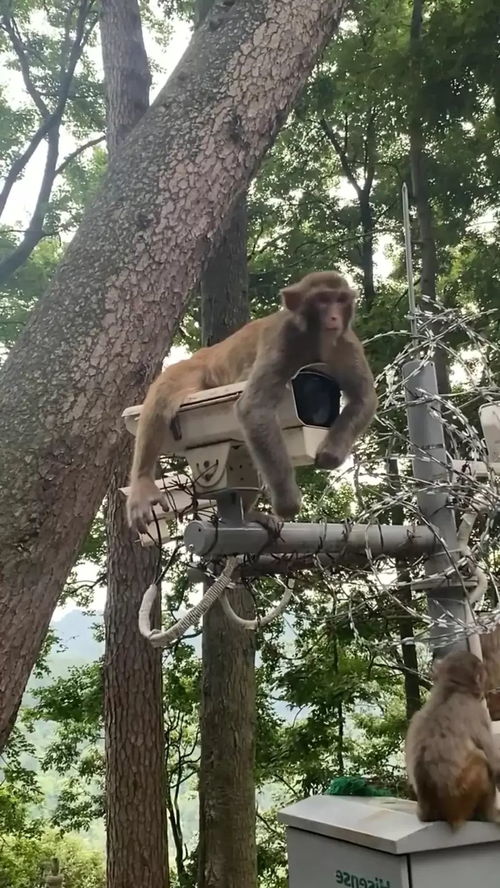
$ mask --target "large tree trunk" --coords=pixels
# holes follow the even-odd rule
[[[218,6],[197,33],[168,83],[120,149],[63,260],[50,289],[2,368],[0,391],[0,744],[2,749],[65,579],[108,485],[112,467],[122,445],[120,412],[143,395],[145,383],[169,344],[193,286],[223,222],[246,187],[340,17],[345,0],[255,0],[251,3]]]
[[[168,884],[168,868],[161,652],[152,648],[140,634],[137,627],[137,617],[143,591],[154,581],[157,559],[156,551],[142,548],[135,543],[126,522],[120,490],[127,482],[132,450],[130,435],[122,435],[123,447],[112,476],[107,498],[107,601],[105,615],[106,644],[104,680],[106,778],[107,888],[129,888],[135,884],[145,888],[165,888]],[[110,158],[148,108],[151,77],[143,40],[138,0],[102,0],[100,24],[107,106],[107,137],[108,151]],[[159,606],[156,616],[159,625]]]
[[[421,293],[429,298],[434,306],[436,298],[437,260],[433,215],[427,171],[425,144],[421,113],[422,105],[421,72],[422,32],[422,21],[424,0],[414,0],[412,11],[410,35],[410,58],[413,86],[409,118],[410,164],[413,194],[418,218],[421,255],[421,280],[420,287]],[[438,347],[434,356],[439,392],[444,393],[449,391],[449,376],[446,352]]]
[[[201,756],[199,786],[199,812],[198,888],[255,888],[257,879],[255,813],[255,635],[228,622],[219,602],[208,611],[203,623],[201,729]],[[204,345],[220,341],[249,318],[246,244],[246,202],[242,197],[235,209],[222,242],[208,264],[201,283],[202,340]],[[254,616],[252,596],[244,587],[238,587],[230,593],[232,605],[237,612],[249,618]]]

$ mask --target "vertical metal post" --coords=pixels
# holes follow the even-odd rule
[[[437,656],[442,656],[452,648],[467,648],[466,639],[444,645],[440,640],[459,621],[464,625],[467,617],[467,602],[457,574],[448,569],[454,566],[459,555],[456,525],[454,512],[449,503],[449,492],[442,488],[450,481],[443,426],[439,416],[440,411],[436,373],[433,362],[423,363],[417,360],[408,362],[402,369],[405,382],[408,430],[413,452],[413,475],[424,484],[417,497],[419,507],[425,519],[435,526],[444,544],[440,551],[428,558],[425,572],[429,576],[449,571],[450,576],[433,582],[427,593],[429,614],[434,621],[448,612],[448,627],[434,626],[432,630],[432,646]]]
[[[470,609],[457,573],[448,570],[455,565],[459,555],[455,515],[449,501],[449,494],[446,487],[450,477],[443,425],[441,419],[436,372],[434,363],[414,360],[404,364],[403,373],[405,384],[408,429],[413,455],[413,473],[415,478],[423,482],[423,487],[416,497],[422,514],[437,530],[443,542],[441,550],[426,560],[426,576],[442,575],[447,569],[450,576],[431,581],[427,593],[429,615],[435,622],[448,612],[447,627],[434,625],[431,631],[431,642],[435,656],[444,656],[451,648],[468,648],[466,639],[446,644],[441,641],[441,637],[453,629],[453,624],[457,621],[464,625],[470,617]],[[411,332],[413,340],[417,341],[416,303],[413,276],[410,216],[407,186],[405,182],[402,187],[402,207]]]

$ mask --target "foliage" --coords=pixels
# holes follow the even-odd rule
[[[44,877],[50,870],[50,862],[53,857],[58,857],[60,864],[60,870],[64,877],[65,888],[105,888],[105,874],[102,858],[98,853],[87,849],[82,840],[67,836],[62,836],[54,830],[47,830],[36,838],[3,835],[0,844],[0,884],[6,888],[41,888],[45,883]]]
[[[356,324],[378,374],[408,342],[407,301],[399,192],[404,181],[410,188],[407,124],[409,112],[417,107],[422,118],[438,263],[438,297],[446,304],[476,310],[483,333],[494,341],[499,333],[500,281],[498,194],[500,171],[499,15],[496,0],[429,0],[425,8],[420,90],[415,91],[409,72],[409,26],[411,5],[404,0],[354,0],[335,41],[328,47],[250,191],[248,248],[252,310],[257,317],[275,308],[281,285],[317,267],[341,267],[354,279],[362,292]],[[285,843],[274,813],[284,801],[324,790],[337,775],[361,775],[401,796],[407,794],[401,751],[406,724],[401,654],[390,658],[380,652],[381,640],[397,644],[400,626],[367,573],[339,566],[333,574],[305,571],[286,617],[259,634],[257,760],[259,866],[260,888],[285,888]],[[37,670],[43,686],[34,687],[6,755],[0,789],[0,833],[7,836],[8,856],[0,843],[0,883],[5,872],[15,888],[31,888],[43,857],[54,853],[55,833],[44,833],[46,819],[63,831],[86,828],[103,812],[102,663],[81,664],[47,684],[47,668],[57,668],[56,633],[49,637]],[[26,260],[0,286],[0,345],[10,347],[40,297],[85,204],[98,184],[106,160],[102,148],[94,146],[67,164],[54,181],[41,238]],[[200,644],[198,636],[176,647],[164,666],[169,824],[186,851],[183,877],[193,871],[196,842]],[[324,475],[308,467],[298,474],[304,493],[304,521],[319,515],[334,522],[353,517],[383,492],[379,485],[340,483],[327,487]],[[42,5],[35,0],[19,0],[10,6],[29,47],[34,84],[47,102],[57,90],[56,67],[64,4],[56,3],[48,26],[51,35],[45,59],[40,59]],[[102,129],[101,83],[85,48],[62,123],[78,147]],[[28,95],[14,102],[7,88],[0,89],[0,159],[6,174],[40,126],[40,113]],[[97,580],[82,585],[75,571],[65,593],[88,607],[103,573],[105,542],[101,515],[90,531],[82,557],[95,568]],[[167,620],[190,596],[184,562],[168,570]],[[177,340],[193,349],[199,336],[197,293]],[[14,250],[22,236],[15,218],[0,229],[0,257]],[[263,609],[280,593],[272,580],[252,584],[258,608]],[[368,467],[383,456],[383,440],[368,434],[362,453]],[[0,36],[0,57],[19,73],[19,62],[7,31]],[[192,18],[192,2],[166,2],[166,13]],[[41,787],[51,774],[57,790],[41,811]],[[419,277],[420,245],[414,218],[414,260]],[[449,341],[457,350],[469,344],[460,332]],[[94,881],[69,884],[100,886],[98,866]],[[26,874],[21,867],[21,849],[26,848]],[[51,732],[36,746],[43,725]],[[17,868],[5,869],[14,854]],[[375,278],[370,290],[370,262]]]

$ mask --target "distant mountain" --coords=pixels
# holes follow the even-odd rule
[[[95,640],[93,628],[97,624],[102,626],[103,620],[103,614],[89,616],[79,609],[75,609],[67,613],[60,619],[52,623],[51,627],[60,640],[61,645],[65,648],[64,653],[65,659],[69,658],[72,662],[84,662],[96,660],[103,652],[104,644]],[[53,656],[61,656],[54,651]]]

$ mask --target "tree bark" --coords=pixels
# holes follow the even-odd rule
[[[165,763],[161,651],[153,649],[138,631],[137,618],[143,592],[155,580],[157,551],[142,548],[134,542],[126,521],[120,488],[126,485],[132,454],[132,438],[122,433],[122,451],[113,472],[107,498],[107,600],[105,612],[105,636],[104,701],[106,772],[107,888],[166,888],[168,884],[168,859],[165,796]],[[138,122],[149,106],[150,70],[144,46],[138,0],[102,0],[100,23],[107,109],[107,143],[109,156],[113,157],[120,144]],[[155,624],[160,626],[160,609],[158,604]]]
[[[149,107],[149,91],[151,84],[151,76],[143,39],[139,5],[135,0],[101,0],[100,15],[100,26],[107,115],[107,144],[109,156],[113,157],[117,149],[133,129]]]
[[[255,634],[229,623],[218,603],[208,611],[203,623],[201,724],[201,754],[199,788],[198,888],[255,888],[257,880],[255,817]],[[247,263],[246,200],[240,197],[219,247],[208,263],[201,282],[202,343],[208,345],[221,340],[249,319]],[[253,615],[253,598],[243,586],[230,592],[230,600],[237,612],[251,619]]]
[[[120,414],[124,407],[143,397],[145,385],[169,344],[192,287],[227,215],[247,186],[319,54],[339,21],[345,0],[255,0],[251,3],[219,6],[196,34],[175,72],[113,160],[99,192],[68,249],[51,286],[4,365],[0,380],[0,565],[0,750],[4,743],[63,585],[108,485],[111,469],[122,446]]]
[[[154,572],[154,552],[135,554],[131,544],[124,544],[129,533],[117,487],[123,480],[123,474],[118,470],[113,477],[107,513],[108,537],[108,588],[105,621],[106,632],[105,691],[107,873],[107,888],[168,888],[167,842],[161,652],[152,648],[138,632],[137,619],[147,573],[151,577]],[[159,607],[154,623],[159,626]]]
[[[255,777],[254,772],[255,750],[255,634],[228,623],[218,603],[205,616],[202,649],[203,666],[201,724],[202,731],[199,788],[199,803],[200,807],[198,888],[255,888],[257,881],[257,869],[255,835]],[[231,602],[236,611],[247,618],[253,618],[253,608],[247,591],[240,587],[232,591]]]
[[[412,94],[410,98],[409,122],[410,163],[412,186],[418,221],[421,253],[421,276],[420,291],[435,305],[436,295],[437,257],[432,206],[430,197],[425,148],[425,141],[422,123],[421,110],[421,63],[422,21],[424,0],[414,0],[413,4],[410,31],[410,55]],[[437,346],[434,356],[439,393],[447,393],[450,389],[448,366],[446,352]]]
[[[225,338],[249,320],[247,257],[247,217],[246,198],[242,197],[238,202],[232,214],[220,245],[208,262],[201,280],[201,333],[203,345],[211,345]]]

